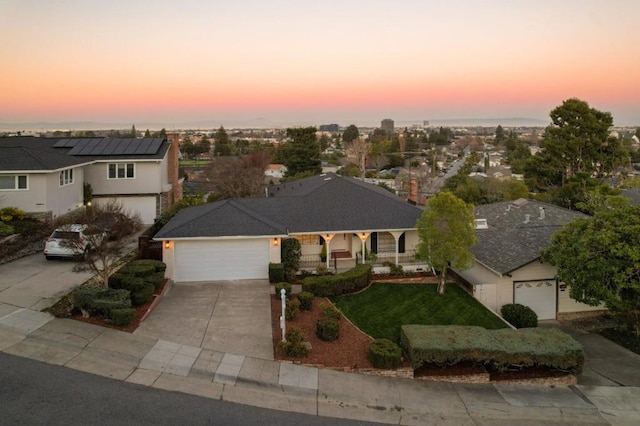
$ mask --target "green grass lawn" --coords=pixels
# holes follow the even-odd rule
[[[179,163],[180,166],[191,167],[203,167],[212,162],[208,159],[201,159],[199,160],[180,160]]]
[[[376,283],[360,294],[330,298],[344,314],[344,315],[365,332],[375,338],[386,338],[400,344],[400,326],[407,324],[440,325],[474,325],[492,329],[505,328],[507,327],[502,321],[465,291],[454,284],[447,284],[445,295],[437,295],[437,284],[390,284]]]

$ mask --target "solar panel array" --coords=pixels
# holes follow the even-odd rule
[[[72,148],[66,155],[81,156],[110,156],[133,155],[152,155],[158,152],[164,140],[163,138],[144,138],[140,139],[134,138],[77,138],[73,139],[61,139],[53,146],[60,148]]]

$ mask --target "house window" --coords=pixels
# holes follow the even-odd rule
[[[0,190],[28,190],[28,179],[26,175],[4,175],[0,177]]]
[[[108,166],[108,179],[134,179],[134,163],[110,163]]]
[[[73,183],[73,169],[68,169],[60,172],[59,179],[59,184],[60,186],[64,186],[69,185]]]
[[[298,235],[300,236],[296,236],[301,245],[317,245],[319,244],[319,240],[317,235]]]

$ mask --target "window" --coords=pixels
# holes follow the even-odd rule
[[[110,163],[108,166],[108,179],[134,179],[134,163]]]
[[[59,180],[59,184],[60,186],[64,186],[69,185],[73,183],[73,169],[67,169],[69,170],[64,170],[60,172]]]
[[[317,245],[319,244],[318,235],[298,235],[300,236],[296,236],[301,245]]]
[[[28,179],[26,175],[2,175],[0,178],[0,190],[24,190],[28,189]]]

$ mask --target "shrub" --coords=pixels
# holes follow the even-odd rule
[[[12,221],[11,224],[15,231],[17,233],[24,236],[31,235],[35,234],[41,230],[43,226],[42,223],[35,219],[30,218],[26,218],[22,220]]]
[[[286,282],[280,282],[275,285],[275,294],[277,299],[280,300],[281,298],[281,290],[284,289],[286,297],[288,298],[291,296],[292,286],[292,285]]]
[[[300,302],[300,309],[308,311],[312,310],[312,304],[314,297],[313,293],[307,292],[302,292],[297,295],[297,297]]]
[[[282,240],[281,250],[281,254],[282,262],[284,267],[285,275],[291,271],[297,272],[300,268],[301,249],[301,245],[299,241],[295,238],[286,238]]]
[[[74,308],[81,309],[90,310],[92,305],[93,300],[98,298],[102,296],[107,293],[108,289],[104,287],[77,287],[72,293],[72,299]]]
[[[132,321],[135,315],[136,310],[131,308],[121,308],[119,309],[113,309],[110,314],[111,316],[112,324],[120,327],[129,325]]]
[[[368,350],[368,358],[371,362],[374,368],[385,369],[396,369],[400,366],[402,352],[400,347],[395,343],[387,339],[377,339],[370,344]]]
[[[300,301],[296,298],[292,298],[286,302],[285,311],[285,319],[289,321],[295,320],[296,319],[299,312],[300,305]]]
[[[128,263],[128,265],[124,267],[126,268],[130,266],[134,268],[139,267],[149,267],[149,266],[153,267],[156,273],[162,272],[163,274],[166,269],[166,264],[160,260],[148,259],[137,259],[139,260],[134,260]]]
[[[131,306],[130,292],[128,290],[120,289],[107,289],[106,293],[102,294],[99,298],[94,299],[89,303],[90,310],[98,313],[109,318],[112,309],[130,308]]]
[[[153,284],[145,281],[140,278],[136,278],[136,280],[140,280],[138,284],[131,290],[131,304],[134,306],[141,306],[151,301],[153,298],[155,288]]]
[[[297,328],[293,327],[288,329],[285,335],[285,342],[280,342],[278,345],[279,348],[285,355],[295,357],[302,357],[308,355],[308,347],[304,345],[304,336],[301,330]]]
[[[326,275],[330,273],[325,263],[322,263],[317,265],[315,271],[318,276]]]
[[[502,306],[501,310],[501,314],[505,320],[517,328],[537,327],[538,323],[538,318],[536,313],[529,307],[519,304],[507,304]]]
[[[339,336],[339,321],[333,318],[326,316],[322,316],[317,320],[316,327],[316,333],[317,337],[324,341],[332,341],[336,340]]]
[[[11,235],[15,233],[15,231],[13,227],[4,222],[0,222],[0,237]]]
[[[0,220],[4,222],[16,221],[24,219],[25,215],[25,212],[15,207],[5,207],[0,210]]]
[[[339,320],[341,316],[340,312],[330,305],[325,304],[321,306],[322,314],[322,316],[325,317],[338,321]]]
[[[284,281],[284,265],[281,263],[269,263],[269,282],[273,284]]]
[[[151,275],[156,272],[155,265],[143,263],[135,263],[138,261],[134,261],[127,264],[121,268],[118,272],[125,274],[132,275],[138,277],[143,277]]]
[[[383,264],[384,266],[388,266],[390,270],[390,275],[399,276],[404,276],[405,274],[404,270],[402,265],[398,265],[392,262],[384,262]]]
[[[143,278],[145,282],[152,284],[156,290],[161,288],[163,284],[165,279],[164,276],[164,272],[157,272],[154,274]]]
[[[357,291],[367,287],[370,281],[372,266],[367,264],[361,264],[341,274],[308,277],[302,280],[302,290],[312,292],[315,296],[324,297],[336,296]]]

